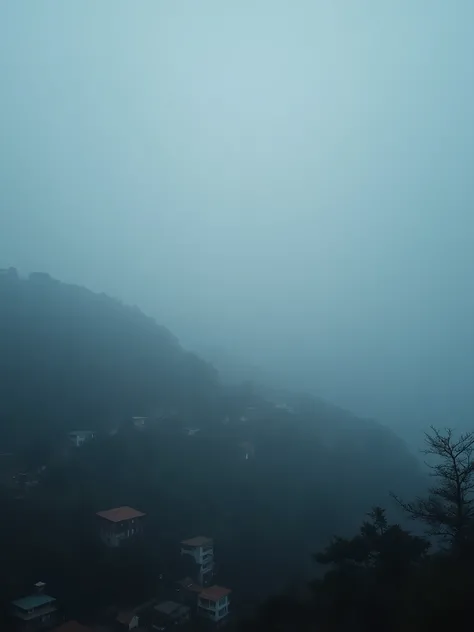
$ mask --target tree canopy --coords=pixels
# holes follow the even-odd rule
[[[432,428],[426,435],[426,447],[423,452],[435,460],[430,469],[435,481],[425,496],[419,496],[412,501],[404,501],[392,494],[408,516],[427,528],[426,536],[414,534],[397,524],[389,524],[383,507],[375,506],[352,538],[334,537],[326,547],[313,557],[324,573],[310,583],[311,595],[302,602],[287,596],[267,602],[254,623],[255,630],[279,630],[339,632],[400,631],[421,632],[442,626],[446,629],[456,629],[470,620],[472,595],[474,588],[474,516],[472,512],[472,451],[474,440],[472,432],[457,437],[452,429],[442,431]]]

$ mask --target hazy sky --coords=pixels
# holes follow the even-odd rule
[[[22,273],[42,269],[65,281],[77,282],[140,305],[192,346],[218,344],[266,367],[276,368],[337,403],[398,426],[474,422],[474,35],[474,1],[470,0],[5,0],[0,3],[0,265],[15,265]]]

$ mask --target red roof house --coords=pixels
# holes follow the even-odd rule
[[[214,585],[203,589],[200,595],[201,598],[210,600],[211,601],[218,601],[230,595],[232,591],[230,589],[216,585]]]
[[[198,614],[215,622],[219,622],[226,618],[229,615],[230,595],[232,591],[227,588],[215,585],[203,589],[198,598]]]
[[[97,512],[97,515],[100,517],[115,523],[133,519],[145,516],[145,514],[128,506],[120,507],[104,511]]]
[[[117,547],[141,534],[143,530],[143,519],[145,514],[133,508],[126,506],[115,508],[109,510],[97,512],[97,515],[100,520],[100,536],[103,542],[108,546],[113,547]]]

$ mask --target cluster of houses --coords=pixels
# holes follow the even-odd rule
[[[69,432],[68,437],[71,445],[78,448],[81,447],[86,443],[92,440],[97,436],[96,432],[88,430],[77,430],[75,431]],[[247,460],[255,458],[255,447],[253,443],[249,442],[243,442],[238,445],[244,460]],[[135,428],[142,431],[146,429],[150,419],[146,417],[132,417],[132,423]],[[189,437],[193,437],[202,431],[198,428],[194,427],[183,427],[182,432]],[[115,435],[119,429],[115,429],[108,434]],[[228,423],[228,418],[223,419],[223,423]],[[247,420],[244,416],[242,419]]]
[[[46,465],[28,470],[23,469],[15,454],[5,452],[0,454],[0,486],[5,489],[10,489],[16,498],[20,499],[24,498],[35,488],[39,485],[47,467]],[[67,457],[69,451],[81,448],[95,439],[100,435],[96,430],[73,430],[67,433],[61,454]],[[139,416],[133,417],[128,421],[137,430],[142,432],[152,427],[156,427],[156,421],[169,419],[176,415],[175,411],[161,413],[154,418]],[[255,445],[247,441],[237,444],[242,458],[247,461],[255,459]],[[206,434],[199,427],[179,427],[179,432],[191,438]],[[246,412],[249,417],[244,416],[239,419],[239,423],[247,422],[255,412],[255,408],[249,408]],[[107,431],[109,436],[115,436],[120,430],[120,425]],[[227,416],[222,422],[225,426],[231,422]]]
[[[212,583],[215,575],[214,543],[211,537],[198,536],[180,542],[179,570],[181,579],[177,576],[170,599],[162,601],[156,599],[131,611],[119,612],[109,627],[88,627],[73,621],[64,621],[60,607],[55,598],[47,593],[43,582],[36,583],[31,594],[18,598],[11,603],[11,617],[18,632],[124,632],[131,629],[137,632],[164,632],[177,626],[184,632],[187,626],[192,628],[195,621],[205,622],[214,627],[229,621],[231,589]],[[104,545],[111,549],[118,548],[143,534],[146,514],[127,505],[97,512],[96,516],[98,536]],[[70,448],[80,448],[97,437],[95,430],[76,430],[68,433]],[[255,445],[249,441],[238,444],[244,460],[253,460],[255,456]],[[22,473],[13,478],[22,478],[22,486],[37,484],[38,478],[45,466],[43,466],[30,481],[26,474]],[[148,424],[148,417],[133,417],[131,421],[136,430],[144,430]],[[245,422],[253,418],[257,412],[250,407],[240,421]],[[199,433],[199,428],[184,428],[185,434],[191,437]],[[288,406],[280,405],[286,412],[292,412]],[[10,455],[1,455],[6,463]],[[119,428],[109,434],[115,434]],[[227,417],[224,424],[230,421]]]
[[[182,631],[193,628],[194,622],[198,621],[213,627],[224,624],[229,620],[231,589],[213,583],[215,572],[214,543],[211,537],[198,536],[181,541],[178,568],[182,577],[175,582],[173,592],[167,600],[153,600],[131,611],[119,612],[107,628],[101,626],[100,630],[104,632],[125,632],[130,629],[139,632],[165,632],[178,626]],[[37,582],[34,586],[31,594],[14,600],[11,605],[11,617],[18,632],[94,632],[97,628],[85,626],[74,621],[64,622],[60,607],[55,598],[47,593],[45,582]],[[143,533],[145,514],[131,507],[125,506],[97,512],[98,534],[104,545],[112,549],[120,547],[125,543],[137,538]]]

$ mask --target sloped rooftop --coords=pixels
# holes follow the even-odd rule
[[[97,512],[97,516],[98,516],[107,520],[115,523],[128,520],[145,516],[146,514],[128,506],[121,507],[115,508],[109,510]]]
[[[204,588],[202,592],[200,593],[199,597],[203,599],[207,599],[211,601],[218,601],[222,598],[228,596],[232,591],[227,588],[215,585],[207,588]]]
[[[211,538],[204,536],[197,536],[195,537],[181,541],[181,544],[186,546],[197,547],[208,545],[212,545],[213,541],[212,538]]]
[[[12,603],[14,606],[26,611],[43,606],[52,603],[57,600],[55,598],[45,594],[34,594],[13,601]]]

